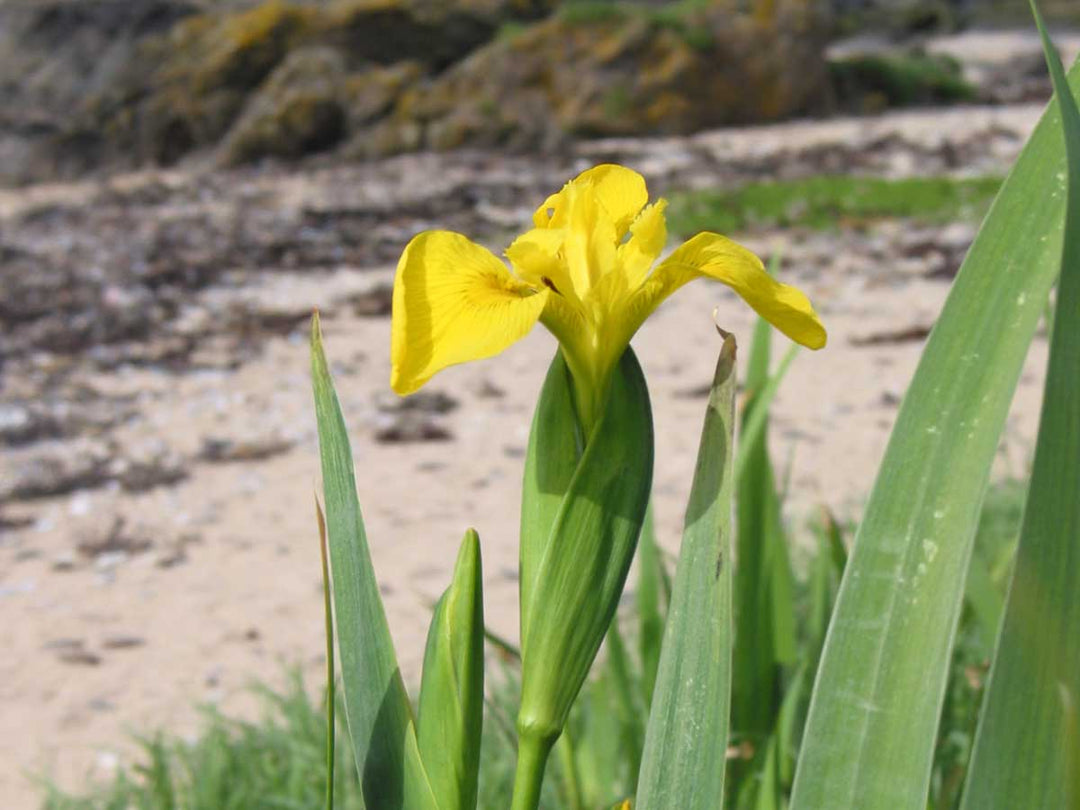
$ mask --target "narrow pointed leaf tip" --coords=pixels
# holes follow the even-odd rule
[[[357,495],[351,450],[345,424],[331,378],[316,314],[312,320],[312,373],[323,482],[332,586],[348,726],[366,807],[390,810],[437,810],[437,804],[420,759],[411,706],[400,674],[372,563]]]
[[[728,739],[732,665],[732,517],[734,490],[733,455],[736,341],[728,334],[721,349],[705,419],[662,647],[658,672],[647,728],[638,786],[637,803],[638,810],[712,810],[723,805],[725,758]]]
[[[465,534],[455,565],[452,582],[437,604],[430,627],[424,660],[417,726],[420,753],[434,793],[439,797],[439,810],[476,810],[479,760],[483,713],[484,664],[483,649],[484,635],[481,555],[478,534],[470,528]]]

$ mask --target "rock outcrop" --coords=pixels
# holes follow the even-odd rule
[[[442,74],[425,79],[401,95],[389,117],[354,139],[350,148],[361,156],[424,148],[442,151],[468,145],[545,148],[569,138],[640,134],[682,134],[720,125],[768,121],[822,109],[827,85],[822,22],[808,3],[788,2],[769,20],[730,13],[723,4],[677,16],[642,12],[617,12],[586,19],[566,12],[492,42]]]
[[[424,148],[442,150],[467,145],[551,149],[569,138],[628,134],[685,133],[708,126],[770,120],[822,108],[828,76],[823,55],[826,22],[809,0],[777,0],[751,16],[727,0],[701,4],[575,3],[553,12],[556,0],[334,0],[318,3],[281,0],[222,5],[190,0],[47,0],[16,12],[0,7],[0,22],[9,33],[0,39],[0,64],[13,79],[0,89],[0,105],[19,120],[0,120],[0,184],[79,175],[94,169],[173,164],[197,152],[231,166],[264,158],[293,159],[340,146],[349,157],[370,157]]]

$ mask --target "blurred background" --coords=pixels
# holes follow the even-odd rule
[[[390,287],[395,260],[411,235],[430,227],[457,229],[501,252],[546,196],[590,164],[615,160],[642,171],[653,194],[668,197],[672,241],[706,229],[730,233],[766,257],[782,253],[781,275],[810,293],[830,330],[829,349],[797,359],[774,406],[773,456],[784,477],[785,514],[795,533],[822,504],[855,521],[919,352],[984,211],[1041,113],[1051,89],[1025,0],[311,0],[0,0],[0,647],[0,806],[17,810],[39,806],[48,782],[76,791],[125,767],[137,749],[130,732],[195,734],[200,703],[250,717],[252,681],[280,685],[294,665],[318,688],[322,658],[322,612],[312,493],[319,487],[304,330],[313,307],[320,307],[350,428],[373,552],[406,681],[416,682],[431,603],[445,586],[461,530],[475,524],[484,542],[488,624],[511,639],[516,635],[516,531],[521,467],[533,402],[554,345],[541,330],[498,359],[445,372],[419,396],[400,401],[388,389]],[[659,440],[655,504],[660,544],[676,549],[716,343],[711,311],[748,343],[753,317],[720,288],[694,284],[664,307],[635,341],[652,388]],[[1025,474],[1038,411],[1045,340],[1038,339],[1021,385],[996,474],[1003,481]],[[1045,0],[1041,5],[1068,65],[1080,50],[1080,2]]]

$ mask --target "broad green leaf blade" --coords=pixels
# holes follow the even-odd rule
[[[925,810],[937,728],[975,528],[991,464],[1024,358],[1058,271],[1065,202],[1062,187],[1052,181],[1065,167],[1057,110],[1050,110],[1039,124],[999,194],[966,259],[926,347],[899,414],[848,563],[817,676],[793,794],[793,810]],[[1074,83],[1080,88],[1080,63],[1073,70]]]
[[[651,504],[646,514],[639,542],[639,575],[636,599],[639,621],[639,648],[642,667],[642,685],[646,714],[651,704],[659,662],[664,623],[661,607],[661,592],[665,575],[664,566],[656,539],[653,512]]]
[[[962,803],[964,810],[1011,810],[1015,808],[1074,808],[1080,806],[1080,794],[1073,794],[1078,776],[1075,752],[1070,750],[1070,712],[1080,696],[1080,531],[1080,327],[1075,318],[1080,309],[1080,114],[1070,95],[1063,70],[1036,9],[1036,16],[1060,108],[1068,159],[1068,201],[1060,277],[1039,431],[1014,572]]]
[[[734,337],[726,336],[720,353],[704,423],[669,613],[665,629],[658,676],[648,723],[635,807],[639,810],[713,810],[722,805],[731,692],[732,599],[731,544],[734,482],[732,478],[736,349]]]
[[[522,636],[522,702],[518,725],[522,734],[555,739],[586,676],[612,620],[633,557],[649,497],[652,476],[653,438],[651,410],[645,380],[633,351],[627,349],[613,378],[608,403],[587,445],[560,506],[537,568]]]
[[[520,632],[523,639],[528,622],[534,582],[557,515],[581,457],[584,442],[573,404],[572,378],[560,350],[552,360],[539,397],[533,419],[525,462],[522,499],[519,553],[519,590]]]
[[[411,707],[403,685],[373,569],[357,495],[351,451],[341,410],[328,369],[317,314],[312,321],[312,369],[336,617],[348,726],[366,805],[371,810],[434,810],[437,806],[419,758]]]
[[[483,716],[484,674],[484,640],[482,568],[479,537],[471,528],[466,533],[461,545],[450,586],[437,603],[430,627],[424,661],[417,724],[418,743],[422,762],[441,810],[476,810],[479,758]]]

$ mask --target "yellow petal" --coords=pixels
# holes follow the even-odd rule
[[[701,233],[689,240],[656,268],[634,297],[632,306],[634,331],[660,302],[688,281],[701,276],[713,278],[732,288],[759,314],[792,340],[812,349],[821,349],[826,343],[826,331],[807,297],[796,288],[776,281],[767,273],[758,257],[733,241],[717,234]]]
[[[666,200],[660,199],[654,204],[645,208],[630,227],[631,238],[619,247],[619,256],[628,290],[637,289],[644,281],[650,268],[664,248],[667,236],[664,212],[667,205]]]
[[[394,282],[391,349],[391,386],[398,394],[405,395],[416,391],[440,370],[451,365],[495,355],[526,335],[539,318],[548,294],[547,290],[538,291],[514,278],[503,263],[489,251],[459,234],[443,231],[420,233],[408,244],[399,262]]]
[[[549,196],[540,207],[537,208],[533,216],[533,221],[536,228],[540,229],[544,229],[552,227],[562,227],[562,222],[557,222],[555,218],[556,214],[562,207],[563,194],[565,190],[565,186],[564,189]],[[559,219],[565,221],[565,211]]]
[[[569,201],[567,192],[571,186],[592,188],[608,216],[615,225],[616,238],[621,239],[638,214],[648,202],[648,193],[644,179],[640,174],[628,168],[614,164],[602,164],[582,172],[561,191],[550,196],[534,213],[534,222],[537,228],[564,227],[568,215],[567,206]]]
[[[559,293],[573,296],[573,289],[565,259],[561,256],[566,234],[562,229],[535,228],[519,236],[506,251],[506,256],[510,261],[519,277],[537,289],[554,287]]]
[[[577,297],[583,301],[590,290],[606,275],[616,270],[615,262],[619,236],[614,223],[608,215],[600,197],[591,186],[574,184],[567,192],[568,196],[569,217],[563,251]]]

